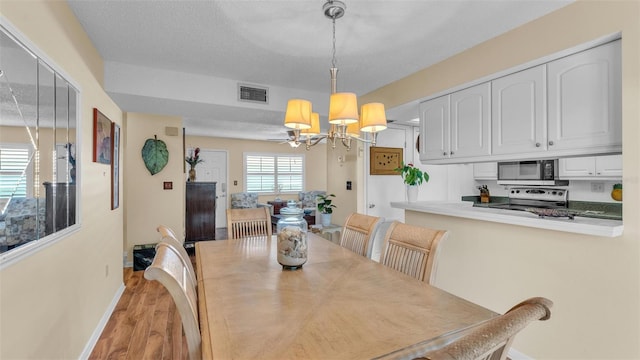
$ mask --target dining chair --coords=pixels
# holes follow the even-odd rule
[[[358,213],[352,213],[347,218],[345,222],[340,240],[340,246],[344,247],[360,255],[367,257],[370,253],[371,241],[378,225],[383,220],[382,218]]]
[[[227,209],[227,228],[229,240],[230,239],[259,236],[266,236],[270,237],[272,233],[271,215],[268,209],[264,207],[259,208],[237,209]]]
[[[163,237],[172,237],[178,241],[182,243],[184,243],[184,239],[178,238],[178,237],[174,231],[169,227],[161,224],[162,225],[158,225],[157,230]]]
[[[461,336],[449,341],[444,338],[438,340],[445,345],[418,355],[414,360],[478,360],[482,359],[491,360],[503,360],[507,358],[507,354],[516,335],[530,323],[535,320],[545,321],[551,317],[550,309],[553,305],[552,301],[542,297],[534,297],[521,302],[502,315],[484,322],[478,326],[473,326]],[[423,349],[431,347],[429,341],[421,345]]]
[[[163,242],[159,242],[156,247],[156,254],[152,263],[147,268],[144,273],[145,280],[156,280],[162,284],[172,296],[181,318],[183,329],[187,343],[189,358],[192,360],[201,359],[201,337],[198,320],[198,311],[197,294],[195,288],[189,279],[187,267],[185,265],[175,247]]]
[[[448,237],[448,231],[429,228],[405,224],[394,220],[389,227],[385,236],[384,245],[384,251],[381,262],[382,264],[416,278],[429,284],[433,284],[435,279],[437,262],[439,250],[439,244]]]
[[[189,276],[193,284],[197,286],[197,279],[195,270],[193,264],[189,255],[184,247],[184,242],[178,239],[175,234],[170,228],[163,225],[158,225],[157,231],[161,233],[162,237],[161,241],[169,244],[175,247],[176,250],[185,264]]]

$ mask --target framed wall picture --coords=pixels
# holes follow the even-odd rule
[[[399,168],[403,160],[403,148],[374,147],[370,147],[370,175],[399,175],[394,169]]]
[[[94,124],[93,131],[93,161],[96,162],[106,164],[111,164],[111,155],[112,151],[111,146],[112,142],[111,140],[112,122],[96,108],[94,108],[93,115]]]
[[[111,210],[119,208],[119,156],[120,134],[120,127],[117,123],[113,123],[111,128],[110,137],[112,140],[111,149],[112,147],[111,160],[112,158],[111,167]]]

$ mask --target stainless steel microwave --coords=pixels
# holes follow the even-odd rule
[[[568,185],[568,180],[558,180],[558,159],[551,159],[549,160],[512,161],[506,162],[498,162],[498,172],[497,176],[499,185],[542,185],[546,186],[555,185],[559,186]]]

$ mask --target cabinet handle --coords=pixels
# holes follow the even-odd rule
[[[591,172],[587,173],[590,175],[593,175],[593,173]]]
[[[536,147],[540,147],[541,145],[538,141],[535,145]]]
[[[454,152],[452,151],[451,150],[450,155],[454,155]]]
[[[447,154],[447,152],[443,152],[443,155],[446,156]]]
[[[548,143],[551,147],[552,145],[553,147],[554,143],[553,141],[549,141]]]
[[[601,175],[601,172],[597,172],[597,175]]]

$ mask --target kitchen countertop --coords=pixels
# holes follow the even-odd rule
[[[391,202],[391,207],[414,211],[465,218],[509,224],[559,231],[598,236],[613,237],[621,236],[623,232],[623,222],[619,220],[600,219],[577,216],[573,219],[541,217],[525,211],[518,211],[480,207],[474,207],[472,201],[448,202],[440,202],[423,201],[419,202]]]

